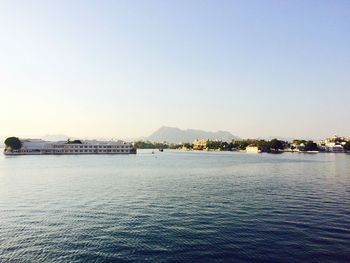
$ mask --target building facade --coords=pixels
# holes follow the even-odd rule
[[[246,148],[247,153],[248,152],[255,153],[260,153],[261,151],[261,150],[257,145],[253,144],[250,144],[252,145],[248,145]]]
[[[116,141],[107,141],[87,140],[81,141],[79,140],[71,142],[67,141],[50,142],[37,139],[21,139],[22,146],[19,150],[14,150],[9,147],[5,147],[4,154],[6,155],[10,155],[51,154],[131,154],[136,153],[136,149],[134,147],[132,143],[128,143],[120,140]]]
[[[207,149],[208,145],[208,140],[206,139],[198,139],[194,141],[193,144],[193,149],[196,150],[203,150]]]

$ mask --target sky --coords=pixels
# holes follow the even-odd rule
[[[350,1],[345,0],[241,1],[170,0],[166,1],[86,1],[63,1],[0,0],[0,137],[54,134],[64,134],[76,137],[86,137],[132,138],[148,135],[163,125],[185,129],[192,128],[211,131],[226,130],[243,138],[274,136],[320,138],[335,134],[350,136]]]

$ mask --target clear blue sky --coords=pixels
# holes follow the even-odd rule
[[[0,1],[0,87],[1,91],[0,118],[0,136],[38,134],[65,134],[78,137],[135,137],[147,135],[162,125],[210,130],[227,130],[243,138],[276,135],[280,136],[321,138],[333,134],[350,135],[350,1],[296,1],[76,1],[27,1]]]

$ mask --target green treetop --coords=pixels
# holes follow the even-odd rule
[[[10,137],[6,139],[4,143],[5,143],[5,146],[12,149],[13,150],[17,150],[21,149],[22,145],[21,140],[20,142],[19,138],[15,137]]]

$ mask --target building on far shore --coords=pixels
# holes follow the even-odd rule
[[[88,140],[60,141],[54,142],[46,141],[39,139],[16,139],[20,141],[20,149],[14,149],[9,145],[5,145],[4,154],[7,155],[30,155],[53,154],[132,154],[137,152],[132,144],[120,140],[114,141],[115,140],[107,141]]]
[[[344,148],[342,144],[338,144],[334,142],[325,142],[327,143],[322,143],[317,146],[323,151],[328,152],[344,152]]]
[[[246,149],[247,152],[256,153],[260,153],[261,151],[261,150],[258,146],[254,144],[251,144],[247,146]]]
[[[339,137],[336,135],[333,136],[322,141],[318,142],[318,147],[319,147],[321,151],[327,152],[331,152],[338,153],[344,152],[344,145],[346,144],[347,138],[343,137]]]
[[[207,149],[208,145],[208,140],[206,139],[198,139],[194,141],[193,144],[193,149],[196,150],[203,150]]]

